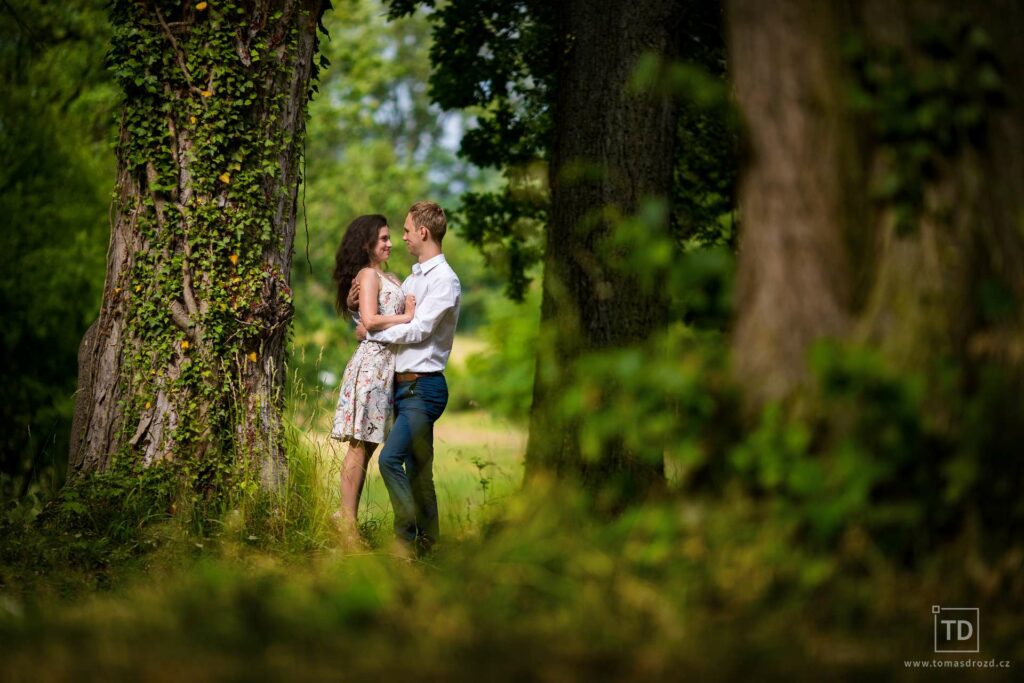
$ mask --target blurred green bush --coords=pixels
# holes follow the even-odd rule
[[[487,349],[467,356],[464,370],[454,367],[449,370],[450,409],[481,408],[495,415],[523,422],[528,418],[531,403],[540,312],[540,284],[535,282],[527,291],[523,301],[519,304],[504,297],[492,297],[485,304],[485,324],[479,328],[478,335],[487,345]]]

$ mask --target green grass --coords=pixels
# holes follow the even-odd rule
[[[434,475],[443,535],[459,538],[472,531],[487,514],[519,486],[522,478],[522,458],[525,447],[525,435],[520,428],[478,411],[444,414],[435,427]],[[390,529],[393,519],[386,489],[377,465],[379,450],[371,460],[359,512],[359,520],[369,529]],[[337,484],[339,480],[340,466],[348,445],[331,440],[325,431],[308,434],[307,447],[322,455],[324,463],[323,474],[326,488],[333,488],[332,503],[336,506],[338,501]]]

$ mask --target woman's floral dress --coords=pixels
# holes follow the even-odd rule
[[[359,345],[345,368],[331,437],[338,440],[383,443],[391,426],[393,399],[393,382],[395,367],[395,353],[390,345],[364,339]],[[380,287],[378,298],[378,313],[382,315],[395,315],[403,312],[405,298],[400,286],[389,278],[379,273]],[[359,320],[357,312],[353,317]]]

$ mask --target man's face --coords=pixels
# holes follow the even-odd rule
[[[405,243],[410,254],[418,257],[422,241],[420,234],[422,231],[415,228],[411,214],[408,214],[405,219],[402,238]]]

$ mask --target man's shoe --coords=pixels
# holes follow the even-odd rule
[[[434,541],[428,537],[422,536],[418,536],[415,541],[415,546],[416,556],[421,558],[428,557],[433,553],[434,547]]]

